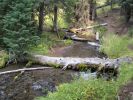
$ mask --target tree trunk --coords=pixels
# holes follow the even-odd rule
[[[31,61],[34,61],[32,62],[37,63],[43,65],[53,66],[58,67],[62,67],[64,69],[68,68],[75,69],[80,69],[81,67],[85,68],[83,67],[88,68],[93,68],[102,70],[103,69],[118,69],[119,65],[123,63],[131,63],[133,60],[132,58],[125,57],[125,58],[112,59],[108,59],[94,58],[80,58],[64,57],[51,57],[39,55],[34,55],[31,57]]]
[[[54,15],[53,28],[54,32],[58,33],[58,28],[57,24],[58,16],[58,8],[56,3],[54,6]]]
[[[95,20],[97,17],[96,4],[96,2],[94,2],[93,5],[93,9],[92,16],[92,20]]]
[[[39,10],[39,25],[38,30],[40,34],[41,34],[43,30],[44,20],[44,3],[43,1],[40,5]]]
[[[93,4],[93,0],[89,0],[89,20],[92,20],[93,12],[93,7],[94,9]]]

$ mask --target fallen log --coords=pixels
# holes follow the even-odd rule
[[[132,63],[133,59],[129,57],[114,59],[109,59],[93,58],[80,58],[64,57],[53,57],[38,55],[34,55],[30,57],[30,60],[37,64],[50,66],[52,67],[45,67],[29,68],[25,68],[14,70],[7,71],[1,72],[0,71],[0,75],[9,74],[19,72],[23,73],[23,72],[27,71],[40,70],[52,68],[53,66],[56,67],[60,67],[64,70],[68,68],[76,69],[80,69],[80,67],[92,68],[98,69],[98,71],[102,70],[103,69],[114,69],[114,70],[119,68],[119,66],[123,63]]]
[[[70,39],[74,41],[85,42],[90,41],[90,40],[83,38],[81,38],[76,35],[68,36],[67,34],[66,37],[68,39]]]
[[[109,24],[105,23],[100,24],[91,26],[90,26],[83,28],[74,29],[74,31],[79,31],[87,29],[90,29],[102,26],[107,26]]]
[[[94,36],[90,38],[92,39],[81,38],[74,34],[70,33],[66,33],[65,37],[63,38],[66,39],[70,39],[74,41],[85,42],[86,42],[90,43],[90,46],[92,41],[94,43],[95,42],[99,42],[100,38],[99,40],[99,33],[97,31],[95,35],[92,35]],[[98,43],[98,45],[99,45],[99,44]]]
[[[68,68],[75,69],[80,69],[82,67],[90,68],[103,69],[103,68],[106,69],[106,68],[109,69],[116,69],[118,68],[120,64],[125,63],[131,63],[133,60],[133,59],[129,57],[114,59],[109,59],[93,58],[80,58],[64,57],[53,57],[38,55],[33,55],[31,58],[31,60],[35,63],[43,65],[47,65],[51,66],[56,65],[56,67],[60,67],[64,70]]]
[[[35,68],[25,68],[14,70],[7,71],[1,72],[0,71],[0,75],[8,74],[13,73],[19,72],[23,73],[23,72],[27,71],[40,70],[52,68],[53,67],[39,67]]]

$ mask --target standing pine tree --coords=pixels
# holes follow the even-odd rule
[[[24,57],[24,55],[28,49],[31,45],[36,43],[37,37],[36,35],[35,37],[36,29],[35,25],[34,23],[33,25],[34,21],[32,17],[33,9],[35,2],[35,0],[13,0],[11,4],[7,4],[10,5],[10,8],[7,14],[6,13],[2,19],[2,31],[4,34],[3,40],[4,44],[7,49],[7,50],[11,56],[11,59],[20,59]],[[11,0],[7,0],[9,1]]]

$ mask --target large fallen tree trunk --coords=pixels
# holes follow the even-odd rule
[[[13,70],[2,72],[0,72],[0,75],[13,73],[20,72],[21,72],[20,74],[26,71],[41,70],[54,67],[62,67],[64,71],[66,68],[79,69],[80,71],[80,68],[86,68],[84,69],[88,68],[86,69],[92,68],[96,69],[100,72],[101,71],[103,71],[103,69],[110,69],[117,70],[119,68],[120,64],[125,63],[132,63],[133,59],[129,57],[114,59],[109,59],[93,58],[80,58],[64,57],[51,57],[39,55],[34,55],[30,57],[30,60],[35,63],[38,64],[50,66],[52,67],[45,67],[29,68],[25,68],[21,69]]]
[[[93,58],[80,58],[64,57],[53,57],[38,55],[33,55],[31,58],[32,61],[38,64],[52,66],[60,67],[64,69],[65,70],[66,68],[79,69],[82,67],[82,68],[84,67],[89,68],[104,69],[102,68],[107,69],[105,68],[110,69],[117,69],[121,63],[131,63],[133,60],[133,59],[128,57],[115,59],[109,59]]]

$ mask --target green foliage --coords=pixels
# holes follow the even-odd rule
[[[123,56],[133,56],[133,53],[128,47],[131,41],[132,41],[129,37],[125,36],[120,36],[113,34],[108,34],[107,36],[103,37],[102,44],[101,48],[100,49],[101,52],[103,52],[109,56],[107,57],[113,58],[117,58]]]
[[[101,26],[93,29],[95,30],[95,31],[100,33],[100,38],[102,38],[105,34],[107,32],[107,28],[103,27],[105,26]]]
[[[71,40],[67,40],[63,41],[58,38],[56,34],[53,34],[53,32],[46,32],[42,33],[43,34],[39,37],[41,37],[39,42],[36,46],[32,46],[30,49],[31,52],[34,53],[38,54],[47,55],[49,52],[51,50],[55,47],[59,47],[68,46],[73,44],[73,41]],[[63,35],[63,32],[61,31],[59,31],[59,34]],[[62,35],[61,37],[63,37]]]
[[[53,27],[53,20],[54,10],[53,12],[54,5],[57,5],[58,9],[58,24],[59,28],[64,28],[68,27],[68,22],[72,22],[73,20],[74,14],[74,10],[75,4],[80,0],[46,0],[44,1],[46,5],[45,6],[45,19],[46,27]]]
[[[131,27],[128,32],[128,35],[131,37],[133,37],[133,27]]]
[[[8,56],[6,52],[4,51],[0,51],[0,68],[3,68],[5,65],[8,59]]]
[[[88,69],[88,66],[85,64],[78,64],[77,66],[79,70],[83,71]]]
[[[48,44],[42,43],[41,43],[36,46],[31,47],[30,51],[33,53],[38,54],[42,54],[43,55],[48,54],[49,47]]]
[[[124,14],[124,16],[127,23],[130,19],[132,15],[131,13],[132,13],[133,8],[132,4],[133,6],[133,1],[131,0],[120,0],[119,3],[121,6],[121,14]]]
[[[102,79],[98,79],[82,80],[84,79],[77,80],[71,83],[72,84],[65,83],[67,84],[63,84],[58,87],[57,92],[53,93],[48,93],[50,94],[46,97],[42,97],[35,99],[38,100],[116,100],[117,98],[117,93],[120,87],[127,83],[133,76],[133,72],[132,74],[133,68],[133,64],[124,64],[121,66],[120,73],[120,74],[117,81],[106,81]]]
[[[68,46],[73,44],[73,41],[68,39],[69,40],[65,40],[64,43],[65,46]]]
[[[103,5],[108,1],[106,0],[97,0],[97,5],[99,6]]]
[[[68,27],[68,23],[65,18],[65,14],[64,9],[60,8],[58,11],[58,26],[59,30],[61,28],[67,28]],[[47,14],[45,17],[45,21],[43,22],[47,25],[44,27],[48,28],[48,29],[53,27],[53,15],[54,17],[53,13],[49,13],[51,14]]]
[[[9,8],[7,13],[6,11],[6,14],[3,14],[1,18],[3,20],[0,22],[2,29],[3,34],[4,32],[3,38],[3,42],[7,50],[10,54],[14,56],[15,59],[21,58],[26,52],[26,51],[31,45],[36,43],[37,41],[35,40],[40,39],[36,36],[35,35],[36,31],[34,23],[34,20],[32,18],[32,12],[35,1],[36,0],[25,0],[21,1],[19,0],[15,0],[9,1],[11,0],[5,0],[10,2],[12,3],[8,4]],[[1,2],[0,2],[1,4],[5,2],[6,1]],[[7,6],[6,4],[5,6]]]
[[[27,62],[26,67],[30,67],[34,64],[33,63],[32,61],[28,61],[28,64]]]
[[[79,0],[64,0],[64,4],[65,6],[64,10],[65,12],[65,16],[66,22],[73,22],[74,20],[75,6]]]
[[[46,32],[42,33],[43,34],[39,37],[41,37],[40,40],[37,45],[31,47],[29,50],[33,53],[45,55],[48,54],[49,50],[52,49],[53,46],[57,44],[58,41],[56,40],[59,40],[57,36],[51,32]]]

